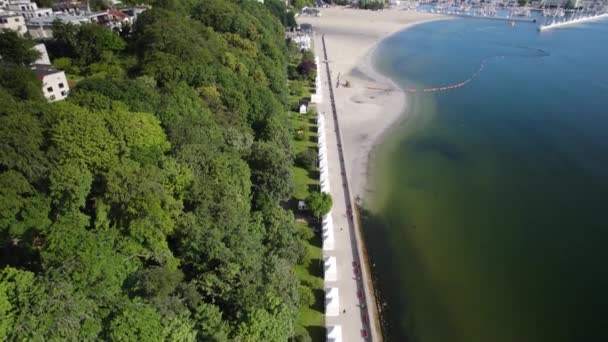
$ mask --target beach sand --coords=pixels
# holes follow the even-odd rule
[[[326,289],[335,288],[339,289],[339,300],[340,314],[336,316],[326,314],[326,326],[340,326],[344,341],[358,341],[367,336],[373,341],[382,341],[379,309],[377,305],[364,243],[356,214],[356,209],[353,202],[358,196],[364,197],[369,153],[385,131],[397,122],[406,109],[406,97],[404,92],[389,79],[376,72],[373,67],[373,54],[378,43],[389,35],[416,23],[441,18],[437,15],[398,10],[368,11],[336,7],[321,10],[322,17],[299,17],[297,22],[313,24],[315,54],[324,60],[323,36],[327,55],[327,62],[317,66],[322,85],[323,101],[316,106],[322,116],[325,127],[329,178],[333,203],[331,215],[335,237],[335,247],[323,251],[324,257],[335,257],[337,261],[337,280],[325,281]],[[336,108],[335,117],[330,100],[330,85],[334,95]],[[340,84],[349,80],[351,87],[336,86],[339,76]]]
[[[379,42],[388,36],[418,23],[447,17],[434,14],[394,9],[379,11],[369,11],[352,9],[341,7],[333,7],[321,10],[322,17],[299,17],[297,22],[312,24],[316,35],[315,44],[318,54],[322,56],[320,37],[325,34],[326,45],[332,76],[337,110],[340,122],[346,167],[353,198],[364,197],[368,170],[368,160],[370,152],[381,136],[391,125],[395,124],[406,110],[406,96],[394,82],[374,70],[373,63],[373,55]],[[341,85],[337,88],[338,75],[342,85],[346,80],[351,83],[350,89]]]

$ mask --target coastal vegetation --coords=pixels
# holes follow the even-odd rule
[[[308,114],[300,114],[298,105],[300,99],[310,99],[314,85],[314,79],[317,67],[314,63],[314,55],[311,51],[299,49],[295,42],[289,41],[287,45],[288,49],[288,55],[289,115],[291,120],[293,149],[296,157],[292,170],[294,181],[293,203],[304,201],[313,193],[319,193],[319,173],[317,165],[318,161],[316,111],[314,106],[309,107]],[[318,229],[319,221],[309,210],[299,211],[296,220],[304,246],[304,253],[303,262],[296,266],[296,273],[301,284],[300,291],[301,306],[299,311],[296,329],[297,336],[296,341],[323,341],[325,337],[323,265],[320,234],[312,232]],[[310,68],[298,68],[304,63],[313,62]]]
[[[357,6],[362,9],[377,10],[385,8],[387,4],[385,0],[360,0],[357,2]]]
[[[316,145],[312,131],[314,113],[302,116],[288,112],[294,100],[309,91],[311,69],[285,88],[288,66],[296,57],[301,65],[303,54],[293,57],[284,40],[285,10],[281,1],[208,0],[196,2],[166,0],[155,2],[132,27],[117,34],[95,25],[54,24],[54,38],[47,45],[55,65],[65,69],[72,84],[77,83],[67,100],[50,104],[41,96],[41,84],[29,71],[31,40],[2,35],[0,47],[1,62],[0,71],[0,219],[0,339],[7,340],[276,341],[309,339],[306,327],[323,328],[320,238],[311,231],[308,220],[297,220],[288,208],[289,199],[306,199],[314,189],[314,172],[310,160],[304,174],[293,163],[296,155]],[[297,139],[299,129],[304,129],[304,139]]]

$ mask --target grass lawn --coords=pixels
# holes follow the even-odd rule
[[[311,261],[309,265],[296,265],[295,271],[301,283],[311,288],[315,298],[315,303],[310,307],[300,307],[299,316],[297,323],[299,329],[306,329],[314,342],[325,341],[326,336],[324,314],[324,290],[323,275],[322,244],[320,234],[315,234],[311,239],[303,242],[310,256]],[[294,133],[293,145],[295,155],[310,148],[317,149],[317,136],[316,113],[315,109],[310,109],[309,114],[303,115],[293,111],[289,113]],[[296,201],[306,199],[311,192],[319,190],[318,170],[312,172],[298,166],[293,166],[292,171],[295,187],[293,196]],[[309,223],[305,220],[298,220],[297,225],[302,229],[309,229]]]
[[[309,239],[303,241],[310,260],[309,265],[295,265],[295,271],[301,284],[308,286],[312,290],[315,300],[311,307],[305,306],[299,308],[299,316],[297,322],[297,330],[306,329],[314,342],[325,341],[326,336],[324,310],[324,301],[325,297],[323,275],[322,243],[320,234],[316,233]],[[289,102],[290,110],[289,115],[291,122],[293,137],[293,147],[295,156],[308,149],[317,149],[318,138],[316,120],[316,112],[314,105],[309,107],[309,113],[304,115],[299,114],[299,100],[310,98],[315,86],[308,80],[289,80]],[[305,168],[294,165],[292,172],[295,187],[292,203],[296,203],[300,200],[305,200],[312,191],[319,191],[319,170],[310,171]],[[294,213],[298,219],[297,224],[299,229],[309,229],[316,221],[302,215],[294,208]],[[293,66],[300,62],[301,56],[297,55],[292,62]]]
[[[311,261],[309,266],[299,265],[296,266],[296,273],[300,281],[311,288],[315,297],[315,302],[312,307],[301,307],[297,324],[307,330],[313,341],[325,341],[324,300],[323,265],[321,245],[321,237],[316,233],[313,238],[305,242],[305,247],[309,250],[311,257]],[[298,227],[307,226],[307,222],[297,221]]]

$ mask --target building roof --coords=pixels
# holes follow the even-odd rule
[[[53,22],[56,20],[66,23],[79,24],[85,22],[90,22],[89,18],[85,16],[73,15],[61,13],[53,14],[49,16],[35,17],[29,19],[28,26],[32,27],[39,26],[52,26]]]
[[[128,15],[120,11],[111,9],[112,10],[108,10],[108,13],[116,17],[124,19],[128,18]]]
[[[39,64],[35,64],[31,66],[31,69],[38,78],[42,80],[45,76],[52,75],[58,73],[62,73],[63,71],[54,68],[48,65]]]
[[[10,11],[0,11],[0,17],[3,18],[17,17],[17,16],[21,17],[23,15]]]

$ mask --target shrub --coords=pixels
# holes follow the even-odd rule
[[[297,165],[304,168],[309,171],[312,171],[316,169],[318,159],[317,158],[317,153],[315,149],[310,148],[306,150],[299,153],[296,158],[296,165]]]
[[[330,211],[333,204],[331,195],[327,193],[323,192],[314,192],[306,199],[306,203],[312,212],[315,217],[319,218],[326,214]]]
[[[300,306],[307,307],[313,306],[315,302],[315,298],[314,295],[312,291],[308,286],[300,285],[299,290],[299,294]]]

